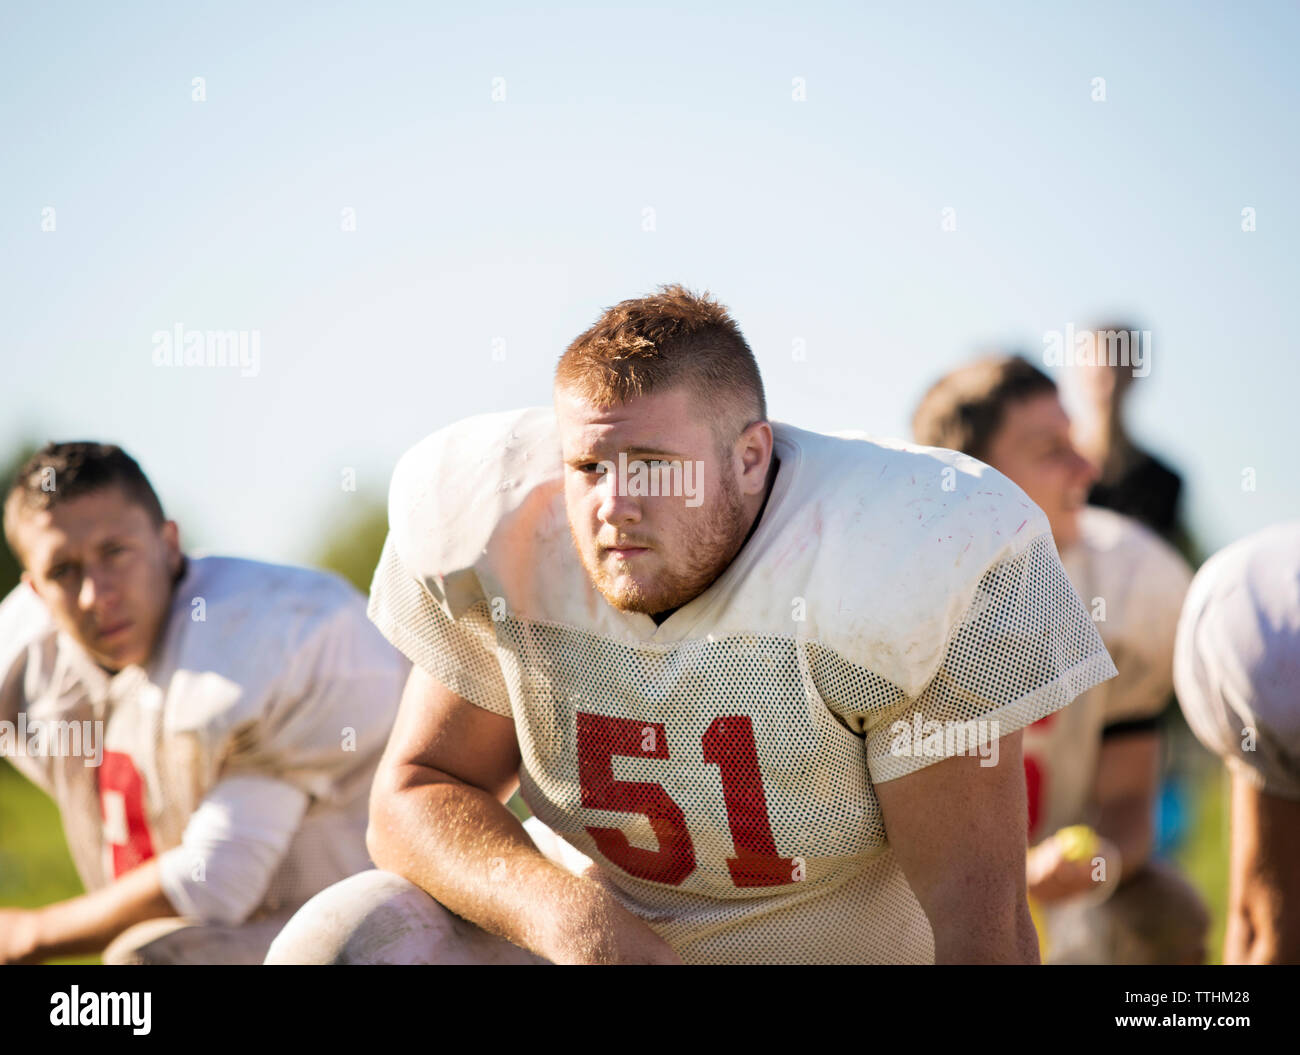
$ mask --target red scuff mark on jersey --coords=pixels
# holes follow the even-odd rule
[[[1018,533],[1024,527],[1027,522],[1027,519],[1022,521],[1013,534]]]

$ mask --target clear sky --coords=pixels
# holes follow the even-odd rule
[[[493,5],[220,3],[8,4],[0,16],[0,444],[75,438],[112,439],[139,457],[192,546],[272,559],[301,561],[358,497],[343,490],[344,469],[356,470],[359,494],[382,494],[397,456],[429,431],[471,413],[546,402],[555,358],[608,305],[673,280],[711,291],[732,309],[760,359],[773,417],[806,427],[905,435],[914,404],[931,379],[980,348],[1005,343],[1041,356],[1044,333],[1122,312],[1152,331],[1152,369],[1134,399],[1136,435],[1185,474],[1190,526],[1210,549],[1300,510],[1295,454],[1300,373],[1289,317],[1296,310],[1300,224],[1300,9],[1294,4],[815,4]],[[259,370],[155,366],[154,333],[183,329],[258,332]],[[1255,209],[1256,231],[1241,230],[1245,207]]]

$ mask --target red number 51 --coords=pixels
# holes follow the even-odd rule
[[[662,787],[655,783],[620,781],[614,777],[612,760],[615,756],[668,759],[668,747],[663,724],[577,712],[577,733],[581,802],[586,807],[646,815],[660,844],[654,851],[633,847],[619,829],[586,826],[602,854],[634,877],[679,886],[696,868],[695,853],[683,812]],[[794,882],[793,859],[777,856],[749,716],[726,716],[715,719],[702,738],[704,760],[719,767],[725,806],[736,855],[726,861],[736,887],[780,886]]]

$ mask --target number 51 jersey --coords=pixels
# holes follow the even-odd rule
[[[407,452],[395,470],[390,495],[390,533],[371,589],[370,616],[390,640],[443,684],[475,705],[513,719],[521,753],[521,793],[534,815],[598,864],[620,900],[691,962],[929,962],[935,956],[932,931],[891,850],[873,786],[1034,722],[1115,673],[1108,654],[1059,562],[1046,518],[1018,487],[985,465],[955,452],[773,426],[779,470],[760,522],[744,547],[711,586],[664,621],[614,609],[593,588],[572,545],[564,508],[559,441],[551,411],[536,409],[477,417],[439,431]],[[940,800],[934,809],[971,808],[964,802]]]

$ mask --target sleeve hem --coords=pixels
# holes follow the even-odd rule
[[[1021,698],[966,722],[932,723],[943,732],[936,743],[932,735],[921,738],[922,743],[916,743],[912,728],[900,733],[905,750],[892,750],[898,738],[892,735],[900,722],[873,733],[868,742],[868,770],[873,784],[888,782],[949,758],[964,754],[977,754],[979,747],[1023,728],[1064,707],[1094,686],[1116,676],[1117,672],[1107,652],[1101,651],[1081,661],[1054,679]],[[946,735],[944,725],[972,730],[973,734]],[[922,722],[922,731],[931,733]]]
[[[1224,760],[1230,771],[1249,783],[1259,792],[1294,801],[1300,801],[1300,781],[1279,780],[1276,775],[1270,775],[1255,767],[1237,754],[1226,755]]]

